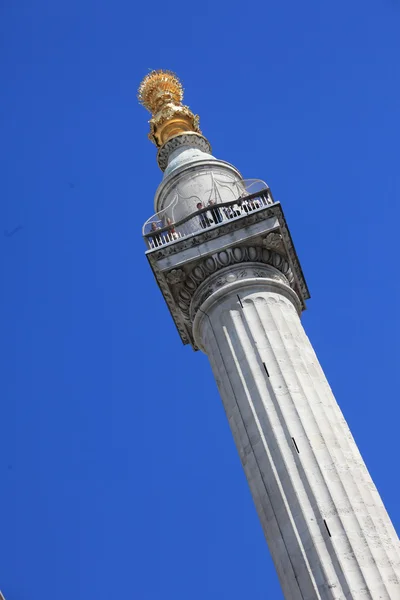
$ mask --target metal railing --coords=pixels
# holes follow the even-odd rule
[[[258,193],[268,188],[267,184],[263,181],[258,179],[234,180],[223,180],[215,175],[214,171],[205,171],[193,175],[194,181],[197,178],[204,183],[207,182],[206,187],[196,194],[183,194],[182,190],[179,186],[175,188],[173,196],[168,205],[164,207],[157,213],[151,216],[144,224],[142,230],[143,235],[150,233],[156,229],[161,228],[181,220],[186,216],[195,212],[200,208],[208,206],[215,203],[218,204],[234,200]],[[182,214],[183,206],[185,212]]]
[[[265,187],[264,189],[253,194],[243,194],[241,198],[226,202],[216,202],[210,201],[208,205],[192,213],[179,221],[173,222],[169,217],[161,217],[158,221],[154,220],[146,222],[145,226],[149,225],[147,232],[143,232],[143,236],[146,244],[149,249],[153,249],[200,232],[203,230],[213,228],[233,219],[237,219],[264,208],[274,203],[269,187]]]

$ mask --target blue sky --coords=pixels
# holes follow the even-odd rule
[[[1,200],[0,205],[1,293],[0,586],[8,600],[160,600],[280,600],[282,596],[206,357],[183,347],[146,261],[140,226],[152,214],[153,196],[161,177],[152,144],[146,139],[148,114],[136,101],[136,88],[149,68],[169,68],[179,73],[186,90],[185,100],[201,117],[201,128],[210,141],[215,155],[236,165],[246,178],[264,178],[283,205],[311,293],[304,324],[397,530],[400,526],[398,451],[400,409],[398,391],[400,325],[398,267],[400,96],[400,5],[397,0],[204,2],[200,4],[93,0],[3,2],[0,9],[1,71]]]

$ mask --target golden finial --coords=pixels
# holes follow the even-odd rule
[[[187,106],[182,105],[183,95],[183,88],[178,78],[173,72],[165,70],[153,70],[143,80],[140,85],[138,91],[138,98],[140,103],[151,113],[149,139],[154,142],[159,148],[172,137],[187,132],[193,132],[201,134],[199,127],[199,117],[193,114]]]

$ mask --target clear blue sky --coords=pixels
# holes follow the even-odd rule
[[[214,154],[236,165],[246,178],[264,178],[283,205],[312,296],[303,321],[397,530],[400,526],[399,429],[400,410],[398,388],[400,326],[398,260],[400,97],[400,5],[398,0],[277,1],[200,3],[118,0],[3,1],[0,11],[1,51],[1,233],[0,586],[8,600],[280,600],[282,595],[206,357],[182,345],[144,256],[141,225],[152,212],[154,192],[160,180],[155,147],[146,139],[148,114],[136,101],[136,87],[149,68],[170,68],[183,79],[187,103],[200,115],[202,130],[212,143]]]

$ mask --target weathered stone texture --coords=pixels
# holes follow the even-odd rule
[[[239,282],[207,298],[196,316],[195,329],[196,342],[208,355],[269,547],[276,566],[286,600],[367,600],[400,600],[400,558],[398,538],[300,321],[295,295],[282,278],[282,283],[265,279]]]

